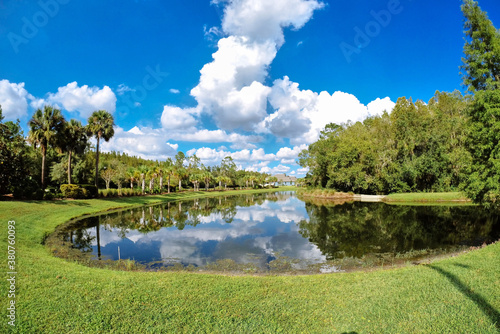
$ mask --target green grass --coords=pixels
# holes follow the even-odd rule
[[[463,194],[459,192],[445,192],[443,193],[411,193],[391,194],[386,197],[385,201],[388,202],[451,202],[470,202],[470,200]]]
[[[218,194],[192,193],[113,199],[42,202],[0,202],[0,244],[4,254],[0,268],[6,273],[7,224],[9,220],[16,220],[17,320],[13,333],[163,333],[167,332],[234,333],[498,333],[500,326],[500,243],[428,265],[410,266],[396,269],[340,274],[305,276],[228,276],[175,272],[160,273],[115,271],[87,267],[53,257],[41,243],[45,235],[71,218],[120,207],[150,204],[160,201]],[[2,314],[0,332],[9,332],[6,318],[7,282],[2,279],[0,286]]]

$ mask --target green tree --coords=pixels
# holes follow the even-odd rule
[[[45,106],[43,110],[37,109],[28,124],[30,128],[28,139],[35,147],[39,145],[42,155],[41,179],[42,189],[45,189],[45,182],[46,160],[47,150],[49,146],[56,146],[59,140],[58,136],[62,136],[65,123],[64,117],[62,116],[61,111],[50,106]]]
[[[469,176],[465,179],[463,187],[468,197],[475,202],[488,206],[500,207],[500,90],[492,90],[490,91],[478,91],[475,95],[474,100],[469,109],[468,132],[468,136],[467,147],[472,156],[472,162],[469,168]]]
[[[500,33],[493,25],[486,12],[482,11],[477,2],[472,0],[463,0],[462,11],[465,18],[464,25],[464,30],[466,37],[466,42],[464,48],[464,52],[463,65],[461,66],[464,84],[470,91],[474,91],[499,88],[500,78]]]
[[[210,182],[213,178],[213,176],[211,172],[207,169],[206,170],[202,172],[203,182],[204,180],[205,186],[205,190],[207,191],[209,190]]]
[[[114,120],[112,115],[108,112],[104,110],[100,110],[93,113],[88,120],[87,130],[89,134],[95,136],[97,141],[96,150],[95,180],[95,186],[98,187],[99,161],[99,147],[101,138],[108,142],[114,135]]]
[[[67,152],[68,156],[67,176],[68,184],[71,184],[72,166],[72,155],[75,153],[83,153],[88,143],[88,138],[85,129],[79,121],[72,119],[64,126],[63,136],[63,140],[60,145],[59,145],[63,152]]]
[[[471,155],[471,161],[468,177],[464,180],[463,188],[468,196],[475,202],[488,206],[500,207],[500,83],[500,33],[488,18],[487,13],[481,10],[476,1],[465,0],[462,9],[465,19],[464,27],[467,39],[464,48],[463,68],[466,72],[463,78],[464,85],[468,86],[470,91],[475,92],[473,100],[468,110],[467,133],[467,148]]]
[[[31,171],[35,162],[30,155],[35,152],[26,144],[23,133],[18,121],[15,123],[10,121],[3,123],[2,109],[0,105],[0,194],[5,194],[16,193],[20,190],[27,194],[29,188],[40,188],[36,181],[32,180],[31,175]]]
[[[101,170],[100,175],[101,177],[105,182],[106,187],[107,191],[110,187],[110,184],[112,180],[116,177],[117,173],[117,171],[110,166],[109,167],[105,167]]]

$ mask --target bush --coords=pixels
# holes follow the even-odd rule
[[[15,198],[24,199],[39,200],[43,199],[44,193],[39,184],[34,180],[30,177],[22,180],[17,184],[13,186],[13,195]]]
[[[62,193],[65,198],[74,198],[72,199],[84,198],[84,194],[85,194],[84,190],[78,185],[72,184],[62,184],[60,188]]]
[[[99,194],[98,188],[95,185],[83,184],[79,186],[86,191],[85,198],[97,198]]]

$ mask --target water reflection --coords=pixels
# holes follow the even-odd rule
[[[292,192],[273,193],[198,199],[138,208],[79,220],[77,229],[72,225],[62,232],[64,241],[71,243],[73,247],[98,259],[130,259],[154,269],[189,265],[201,268],[209,267],[221,260],[226,260],[239,270],[262,271],[276,268],[338,271],[349,265],[345,259],[357,259],[350,264],[371,256],[383,260],[388,256],[394,258],[403,254],[420,250],[449,249],[462,245],[476,245],[500,239],[499,218],[475,207],[426,207],[392,206],[379,203],[346,203],[339,205],[329,205],[302,201]]]

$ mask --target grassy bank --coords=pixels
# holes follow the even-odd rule
[[[9,219],[16,221],[16,327],[9,331],[16,333],[132,333],[184,332],[263,333],[345,333],[497,333],[500,328],[500,243],[432,264],[371,272],[308,276],[288,276],[240,277],[182,273],[123,272],[91,268],[53,257],[41,242],[46,234],[71,218],[120,207],[134,206],[197,196],[217,195],[217,193],[184,193],[169,195],[114,199],[41,202],[0,202],[0,229],[6,232]],[[6,280],[0,282],[0,293],[3,313],[0,332],[8,332],[6,313],[8,286]],[[5,254],[0,267],[4,273],[8,272],[6,265],[7,233],[1,232],[0,243]]]
[[[465,195],[459,192],[447,192],[443,193],[411,193],[393,194],[387,195],[385,201],[388,202],[443,202],[460,202],[465,203],[470,201]]]

